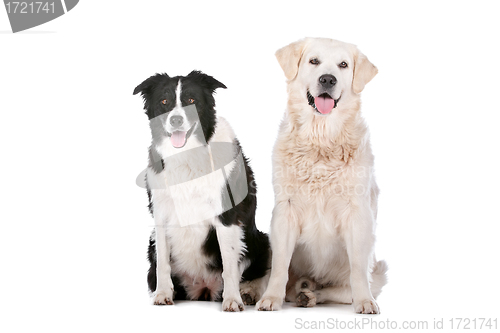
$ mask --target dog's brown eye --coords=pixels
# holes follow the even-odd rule
[[[309,63],[314,65],[318,65],[320,63],[318,59],[317,58],[314,58],[310,59]]]
[[[192,98],[189,98],[188,101],[191,105],[192,104],[196,101]]]
[[[167,103],[167,100],[165,99],[160,102],[164,105],[168,104]]]
[[[341,68],[347,68],[348,66],[348,64],[344,61],[345,62],[341,62],[338,66]]]

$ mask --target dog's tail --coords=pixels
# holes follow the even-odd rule
[[[380,260],[375,263],[372,273],[371,277],[372,279],[370,288],[372,294],[374,298],[377,298],[380,294],[382,290],[382,288],[387,282],[387,277],[386,272],[388,271],[388,267],[387,263],[383,260]]]

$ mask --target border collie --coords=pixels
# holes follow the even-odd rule
[[[255,226],[256,188],[253,173],[232,129],[226,120],[216,116],[214,95],[215,89],[227,87],[212,77],[198,71],[193,71],[186,76],[170,77],[166,74],[157,74],[147,79],[135,88],[133,94],[141,93],[144,100],[144,108],[149,119],[152,136],[152,144],[149,150],[149,165],[145,172],[145,184],[149,199],[149,208],[155,222],[155,228],[150,239],[148,257],[151,264],[148,275],[149,290],[154,293],[154,305],[173,304],[175,299],[222,301],[223,311],[240,311],[244,309],[243,304],[255,304],[264,291],[270,266],[270,247],[267,235],[259,231]]]

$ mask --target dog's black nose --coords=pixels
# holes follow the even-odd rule
[[[319,81],[321,85],[325,88],[330,88],[334,86],[337,82],[337,80],[334,75],[326,74],[321,76],[320,75]]]
[[[175,127],[178,127],[182,125],[183,123],[183,117],[181,116],[171,116],[170,119],[170,124]]]

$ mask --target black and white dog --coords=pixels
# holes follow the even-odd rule
[[[166,74],[157,74],[147,79],[134,89],[134,94],[141,93],[144,100],[144,108],[149,118],[152,135],[152,144],[149,150],[149,164],[145,174],[150,210],[155,220],[155,230],[151,236],[148,255],[151,265],[148,276],[149,289],[154,293],[154,305],[173,304],[173,299],[206,300],[222,300],[223,311],[242,311],[244,304],[255,304],[264,291],[268,276],[270,249],[268,237],[257,229],[255,224],[256,190],[253,173],[230,126],[225,119],[216,116],[213,93],[218,88],[226,88],[224,84],[198,70],[184,76],[170,77]]]

